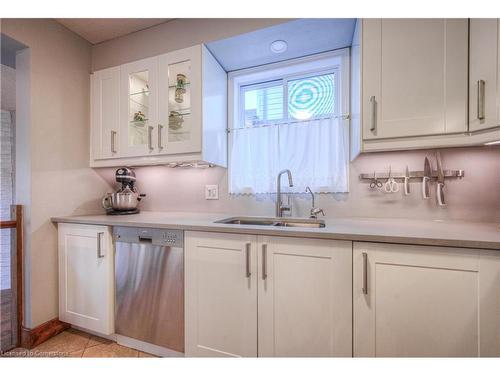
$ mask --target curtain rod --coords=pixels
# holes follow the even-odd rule
[[[298,120],[283,122],[269,124],[263,125],[259,125],[251,127],[231,128],[230,130],[228,127],[227,132],[229,133],[234,130],[253,130],[257,129],[270,127],[282,125],[305,124],[305,123],[313,121],[331,119],[342,119],[346,120],[350,119],[350,114],[342,114],[344,115],[332,116],[318,117],[313,119],[305,120]]]

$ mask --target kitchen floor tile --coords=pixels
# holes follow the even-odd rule
[[[160,358],[156,356],[151,354],[139,351],[139,353],[138,357],[143,358]]]
[[[56,358],[65,357],[69,358],[92,357],[109,357],[156,358],[156,356],[125,347],[107,339],[70,328],[32,349],[16,348],[3,354],[2,357],[31,358],[49,357]]]
[[[90,338],[89,342],[87,343],[86,348],[90,348],[90,347],[102,344],[109,344],[113,342],[113,341],[97,336],[91,335]]]
[[[84,352],[84,349],[81,350],[69,353],[64,357],[73,358],[81,358]]]
[[[139,352],[136,350],[119,345],[114,342],[109,343],[101,344],[86,348],[83,354],[83,357],[133,357],[137,359]]]
[[[85,349],[90,339],[90,334],[72,329],[71,328],[62,332],[56,336],[46,341],[33,349],[32,351],[35,351],[39,353],[47,353],[47,356],[58,356],[59,353],[65,354],[74,352]]]

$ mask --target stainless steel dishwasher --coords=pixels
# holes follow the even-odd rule
[[[141,228],[129,227],[114,227],[113,234],[115,242],[115,330],[117,334],[179,352],[184,352],[184,266],[183,231],[179,230]]]

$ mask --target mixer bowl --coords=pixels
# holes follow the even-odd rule
[[[109,193],[102,199],[102,203],[103,207],[107,210],[111,209],[119,211],[125,211],[132,210],[136,209],[140,200],[139,194],[134,192],[117,192],[113,193]]]

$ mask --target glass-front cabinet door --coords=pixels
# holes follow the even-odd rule
[[[122,150],[125,150],[124,156],[145,156],[157,153],[155,145],[155,130],[158,125],[158,58],[149,58],[126,64],[121,67],[121,90],[122,94],[121,106],[121,125],[123,130],[121,132],[121,140]]]
[[[201,152],[202,111],[201,84],[201,46],[196,46],[161,55],[159,59],[159,123],[156,129],[156,145],[159,153],[168,154],[190,153]]]

